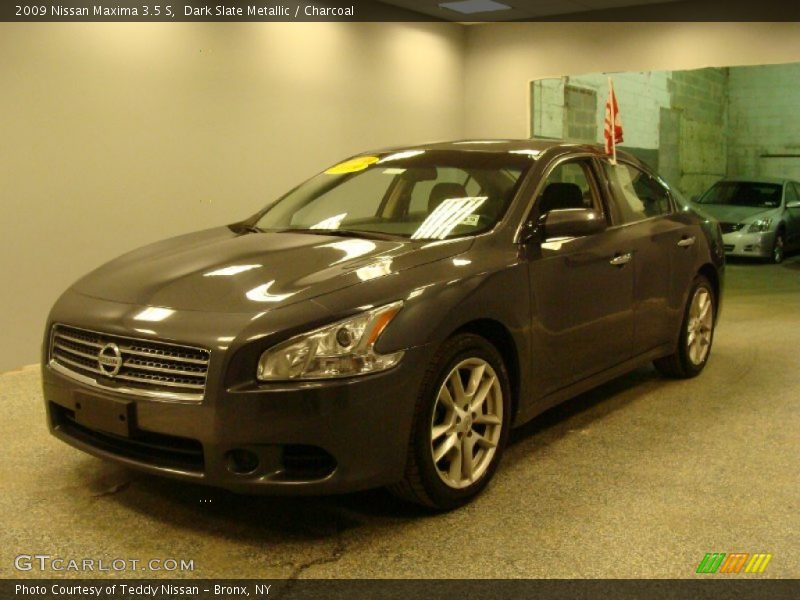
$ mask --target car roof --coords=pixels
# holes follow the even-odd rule
[[[497,153],[520,152],[530,151],[542,153],[551,149],[558,149],[587,152],[601,156],[606,156],[603,145],[570,142],[559,140],[511,139],[487,139],[467,139],[437,142],[408,146],[386,148],[376,151],[380,153],[412,151],[413,150],[432,150],[458,152],[476,152]],[[621,150],[617,150],[620,156],[633,161],[638,162],[633,156]]]
[[[748,183],[753,183],[774,184],[781,185],[791,180],[787,178],[761,177],[726,177],[720,180],[721,182]]]

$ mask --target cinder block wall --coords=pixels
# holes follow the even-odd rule
[[[723,67],[693,70],[613,73],[612,77],[623,123],[625,147],[647,162],[688,196],[697,195],[726,174],[727,148],[728,73]],[[600,73],[536,81],[531,83],[531,130],[534,135],[579,141],[602,142],[606,100],[608,95],[608,76]],[[596,105],[591,116],[581,105],[571,106],[566,100],[566,86],[595,91]]]
[[[729,176],[767,176],[786,177],[800,180],[800,63],[730,68],[729,101],[730,137],[727,155]],[[794,155],[778,157],[773,155]]]
[[[728,68],[708,68],[688,71],[672,71],[669,84],[670,96],[670,110],[678,112],[678,155],[679,173],[677,178],[672,174],[675,184],[688,196],[699,195],[715,182],[726,175],[727,169],[726,149],[728,140],[727,132],[728,112]],[[667,146],[661,148],[661,156],[673,150]]]

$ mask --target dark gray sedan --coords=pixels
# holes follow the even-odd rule
[[[598,147],[539,142],[483,140],[384,150],[351,158],[314,177],[244,221],[153,244],[120,257],[84,277],[63,294],[51,312],[45,333],[43,379],[49,426],[55,436],[86,452],[152,473],[248,492],[321,495],[386,485],[404,498],[440,509],[456,508],[480,492],[495,472],[510,430],[559,402],[650,361],[665,375],[690,378],[701,372],[708,360],[721,301],[724,250],[718,226],[695,213],[656,175],[624,152],[615,166]]]

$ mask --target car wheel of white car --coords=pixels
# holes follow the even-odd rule
[[[482,337],[472,334],[460,334],[446,341],[435,357],[424,378],[416,409],[408,454],[405,479],[389,490],[407,500],[441,510],[448,510],[463,505],[483,489],[494,474],[507,439],[510,421],[510,389],[506,368],[498,351]]]
[[[774,240],[772,254],[771,259],[774,264],[779,264],[784,261],[785,251],[785,245],[783,233],[782,231],[778,231]]]

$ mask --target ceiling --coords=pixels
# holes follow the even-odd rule
[[[379,0],[385,4],[390,4],[440,19],[459,22],[470,21],[505,21],[544,18],[550,18],[555,16],[606,10],[626,7],[662,4],[680,0],[495,0],[513,8],[506,10],[468,15],[439,7],[440,3],[454,0]]]

